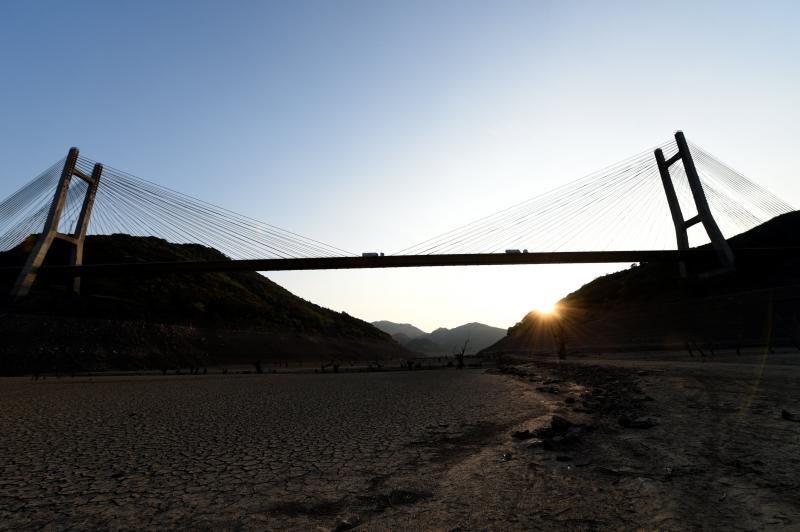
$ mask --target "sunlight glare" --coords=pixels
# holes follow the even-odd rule
[[[558,308],[558,304],[558,301],[548,302],[536,306],[534,310],[540,313],[540,314],[553,316],[557,315]]]

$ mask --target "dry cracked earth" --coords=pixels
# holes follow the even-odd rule
[[[324,375],[296,374],[27,380],[0,379],[0,529],[37,529],[360,530],[800,530],[800,354],[766,357],[711,360],[596,360],[523,362],[501,370],[452,370]]]
[[[383,514],[394,514],[435,495],[438,477],[453,463],[478,450],[484,442],[541,409],[530,389],[506,377],[472,370],[366,374],[312,375],[245,375],[188,377],[50,378],[38,382],[22,379],[2,379],[0,410],[0,529],[180,529],[345,529]]]

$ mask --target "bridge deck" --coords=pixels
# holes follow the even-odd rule
[[[410,255],[399,255],[376,257],[345,257],[299,258],[137,263],[89,264],[78,266],[60,266],[54,265],[42,267],[39,273],[50,276],[68,276],[150,274],[181,272],[285,271],[425,267],[495,265],[571,264],[580,263],[686,262],[714,260],[716,256],[711,249],[691,249],[686,251],[668,250],[540,252],[525,253]],[[758,258],[764,260],[800,257],[800,247],[794,248],[740,248],[734,250],[737,258],[742,259]],[[0,274],[10,275],[18,272],[20,268],[0,267]]]

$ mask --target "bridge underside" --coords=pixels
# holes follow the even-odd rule
[[[516,253],[512,254],[450,254],[428,255],[402,255],[375,257],[343,257],[264,259],[179,262],[95,264],[53,266],[43,266],[38,273],[50,277],[71,277],[176,273],[209,272],[326,270],[496,265],[534,265],[538,264],[641,263],[693,263],[710,262],[716,260],[716,252],[708,247],[683,250],[593,251]],[[800,248],[737,248],[736,252],[737,260],[757,259],[762,260],[796,258],[800,257]],[[20,268],[1,268],[0,273],[7,275],[17,275]]]

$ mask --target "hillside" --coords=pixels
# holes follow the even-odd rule
[[[493,344],[505,336],[506,330],[479,323],[468,323],[452,329],[442,328],[437,329],[431,333],[427,333],[409,324],[400,324],[387,321],[372,322],[377,327],[383,331],[391,334],[396,341],[411,351],[428,354],[452,354],[459,351],[469,339],[466,351],[467,354],[473,354]]]
[[[511,329],[507,336],[486,352],[521,352],[554,351],[554,338],[562,326],[569,351],[597,351],[617,349],[651,349],[684,348],[688,345],[708,348],[765,345],[800,345],[800,261],[793,259],[769,262],[739,259],[734,272],[705,278],[696,275],[686,279],[679,278],[676,266],[663,264],[642,264],[598,278],[563,298],[559,304],[558,319],[532,311]],[[800,213],[793,212],[775,218],[730,240],[731,248],[760,247],[800,246]],[[713,269],[711,264],[695,266],[695,273]]]
[[[420,329],[410,324],[404,323],[397,323],[385,320],[378,321],[372,322],[372,325],[392,336],[402,335],[408,341],[428,334]]]
[[[442,346],[449,352],[456,352],[460,350],[465,342],[469,341],[466,352],[469,354],[475,353],[495,343],[506,334],[506,330],[479,323],[473,322],[452,329],[440,328],[429,334],[428,338],[437,344]]]
[[[3,362],[8,366],[10,358],[20,358],[20,352],[36,352],[54,347],[64,350],[96,353],[85,357],[88,362],[112,351],[136,350],[139,358],[145,356],[140,351],[175,352],[183,350],[197,351],[205,361],[251,361],[259,359],[363,359],[405,355],[404,350],[387,335],[364,321],[319,306],[299,298],[255,271],[229,273],[177,274],[131,277],[87,278],[83,280],[81,297],[74,296],[60,283],[38,282],[29,297],[14,305],[0,323],[5,341],[0,349],[6,353]],[[216,250],[197,245],[176,245],[157,238],[115,235],[87,237],[85,257],[86,263],[197,260],[224,260],[225,256]],[[21,265],[33,240],[29,239],[26,243],[0,255],[0,266]],[[153,327],[165,327],[185,345],[169,345],[162,334],[149,330]],[[47,259],[52,262],[62,261],[65,250],[56,245]],[[8,294],[13,278],[0,279],[1,293]],[[75,333],[66,338],[47,331],[75,328]],[[97,331],[82,338],[78,331],[93,326]],[[144,330],[139,340],[136,333],[123,333],[130,328]],[[115,341],[115,332],[127,337],[126,343]],[[114,365],[126,365],[125,356],[119,356]],[[137,359],[133,365],[145,363]]]

